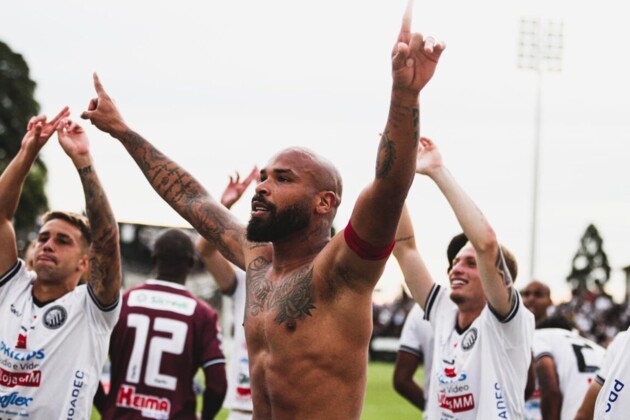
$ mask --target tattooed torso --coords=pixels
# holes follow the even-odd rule
[[[252,396],[259,418],[322,418],[327,417],[356,418],[362,405],[368,344],[372,329],[371,318],[371,294],[357,298],[357,294],[343,287],[331,288],[330,283],[344,281],[340,278],[323,278],[331,275],[328,270],[323,270],[312,261],[279,278],[274,275],[271,260],[267,257],[259,256],[247,264],[247,287],[244,325],[249,355]]]

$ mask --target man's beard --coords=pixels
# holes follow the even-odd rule
[[[310,222],[310,211],[305,206],[297,204],[292,205],[278,212],[275,206],[268,204],[269,217],[266,219],[252,217],[249,222],[247,227],[246,234],[247,240],[254,242],[275,242],[295,232],[303,229],[309,226]]]

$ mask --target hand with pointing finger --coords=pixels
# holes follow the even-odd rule
[[[425,37],[419,33],[412,33],[411,28],[413,0],[409,0],[397,42],[392,52],[392,69],[394,88],[411,90],[413,92],[418,93],[432,77],[434,73],[439,59],[445,47],[444,43],[435,41],[433,37]]]
[[[104,89],[98,76],[95,72],[93,76],[94,82],[94,86],[97,94],[96,98],[91,99],[87,110],[81,114],[81,118],[87,119],[101,131],[108,133],[114,137],[118,138],[126,132],[128,128],[113,101]]]

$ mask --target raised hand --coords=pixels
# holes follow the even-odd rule
[[[22,147],[27,151],[38,152],[46,143],[51,136],[55,131],[60,121],[64,118],[70,115],[69,109],[66,105],[51,121],[47,121],[47,116],[42,116],[32,117],[27,124],[27,131],[22,141]]]
[[[59,124],[57,130],[59,143],[64,151],[72,160],[77,168],[81,168],[86,165],[89,165],[91,160],[89,153],[89,140],[83,128],[75,122],[69,119],[64,119]]]
[[[127,129],[127,127],[123,119],[113,101],[104,89],[96,73],[93,74],[94,85],[97,95],[97,97],[90,100],[87,111],[83,111],[80,118],[87,119],[100,130],[110,134],[115,137],[124,134]]]
[[[254,167],[246,179],[240,182],[240,176],[238,172],[236,172],[236,177],[229,176],[230,180],[223,193],[221,198],[221,202],[225,207],[230,208],[235,202],[239,200],[244,192],[253,180],[258,178],[259,171],[256,165]]]
[[[416,163],[416,173],[424,175],[431,175],[432,171],[442,166],[442,158],[438,148],[430,139],[421,136],[418,151]]]
[[[430,37],[424,37],[419,33],[411,33],[412,12],[413,6],[413,0],[409,0],[405,13],[397,43],[394,47],[392,54],[392,71],[394,88],[407,89],[418,92],[426,85],[433,75],[439,59],[446,46],[441,42],[436,42],[434,38]]]

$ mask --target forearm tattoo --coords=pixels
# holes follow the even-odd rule
[[[242,246],[243,242],[243,231],[241,226],[236,224],[222,212],[226,210],[217,203],[216,208],[208,205],[209,197],[205,190],[194,177],[158,150],[141,136],[129,129],[122,137],[122,142],[156,192],[203,236],[207,239],[228,259],[234,260],[235,256],[227,241],[229,236]]]
[[[396,157],[396,145],[394,141],[389,138],[389,130],[386,130],[383,134],[379,145],[376,169],[376,179],[384,179],[390,172],[394,164]]]
[[[88,174],[92,172],[92,167],[93,166],[89,165],[88,166],[78,169],[79,176]]]
[[[419,140],[420,134],[420,113],[419,108],[415,107],[412,109],[413,121],[414,133],[414,137],[416,141],[416,145],[417,145]]]
[[[99,180],[91,165],[78,170],[84,191],[87,216],[90,222],[90,228],[92,239],[89,267],[89,279],[91,287],[98,296],[107,291],[107,286],[120,277],[120,256],[117,224]]]
[[[508,302],[511,307],[513,306],[516,300],[516,294],[515,290],[513,286],[513,280],[510,272],[507,266],[501,247],[499,245],[497,256],[496,264],[495,264],[498,271],[502,278],[504,286],[506,287],[508,294]]]

